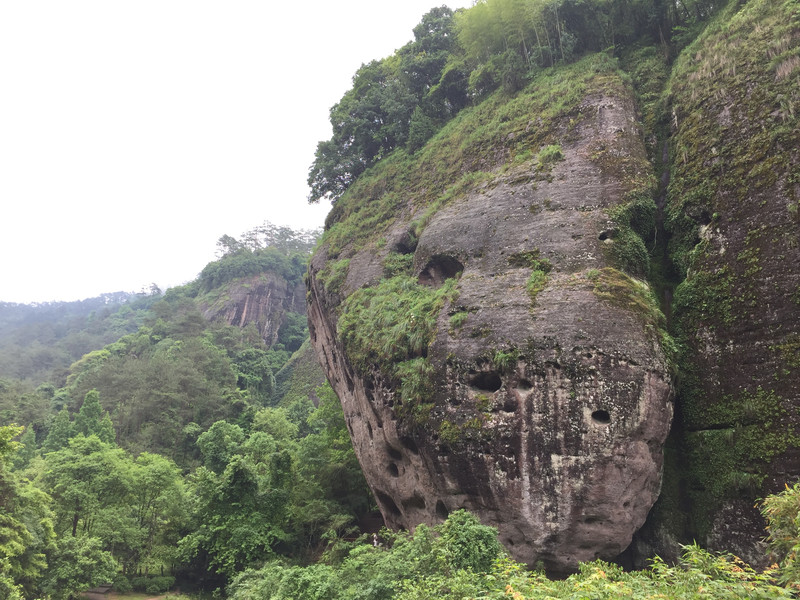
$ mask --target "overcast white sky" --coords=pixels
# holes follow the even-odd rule
[[[330,137],[328,110],[350,86],[352,75],[363,62],[386,56],[413,38],[412,30],[427,10],[443,3],[436,0],[352,0],[299,2],[174,0],[19,0],[0,3],[0,301],[31,302],[81,299],[112,291],[138,291],[154,282],[163,288],[192,280],[214,256],[216,240],[223,234],[236,236],[266,220],[300,229],[321,226],[330,205],[307,206],[306,177],[318,141]],[[444,2],[452,8],[471,5],[470,0]]]

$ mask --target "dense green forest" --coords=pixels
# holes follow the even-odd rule
[[[164,591],[178,581],[213,590],[242,570],[282,556],[309,562],[329,540],[348,533],[372,507],[337,401],[310,355],[304,314],[286,313],[276,342],[267,346],[253,326],[237,327],[204,319],[200,308],[225,293],[226,285],[256,280],[269,272],[292,284],[300,284],[316,233],[271,227],[273,235],[265,235],[265,226],[237,238],[220,238],[220,259],[208,265],[193,283],[136,301],[138,327],[108,344],[98,338],[93,349],[71,364],[62,380],[39,382],[37,369],[21,373],[26,379],[2,378],[3,423],[24,423],[2,427],[2,499],[4,510],[0,530],[1,583],[6,598],[68,598],[96,583],[113,580],[118,590]],[[51,330],[64,322],[47,314],[20,319],[11,339],[25,339],[29,321]],[[58,342],[79,336],[96,321],[92,315],[72,315]],[[123,302],[103,318],[109,323],[127,322],[133,309]]]
[[[732,556],[711,554],[690,544],[676,565],[655,559],[647,570],[626,573],[617,565],[597,561],[562,580],[509,560],[494,531],[463,511],[454,511],[441,526],[375,535],[375,506],[356,460],[338,400],[321,376],[310,349],[304,314],[286,311],[275,341],[266,342],[254,325],[236,326],[204,316],[207,306],[230,302],[233,286],[247,287],[269,274],[290,285],[301,285],[318,233],[264,225],[235,238],[227,235],[218,240],[219,257],[187,285],[138,295],[111,295],[83,302],[34,307],[0,303],[0,598],[70,598],[100,582],[113,581],[117,590],[159,593],[176,585],[218,598],[423,599],[446,598],[790,598],[798,577],[800,487],[793,487],[759,504],[769,523],[769,543],[777,564],[761,574]],[[346,244],[362,244],[366,231],[386,217],[406,183],[445,198],[463,177],[480,178],[491,165],[492,136],[507,136],[501,125],[532,104],[545,119],[559,110],[559,96],[581,93],[582,72],[624,68],[638,93],[647,136],[657,141],[667,123],[664,86],[674,59],[710,24],[723,29],[725,18],[747,2],[631,0],[487,0],[461,11],[433,7],[413,30],[414,39],[391,56],[364,64],[353,77],[353,86],[331,110],[332,138],[319,144],[309,176],[312,201],[334,200],[325,238],[333,253]],[[787,20],[800,30],[797,1],[750,0],[750,4],[779,5]],[[447,126],[461,142],[458,148],[428,145]],[[359,231],[335,226],[344,215],[362,211]],[[381,189],[380,171],[398,173],[397,189]],[[326,275],[332,286],[346,274],[346,260]],[[654,163],[660,168],[658,144],[650,143]],[[348,334],[359,336],[359,323],[352,322]],[[667,279],[675,274],[657,272],[650,275]]]

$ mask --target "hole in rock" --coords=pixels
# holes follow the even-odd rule
[[[372,400],[374,396],[373,397],[374,389],[374,382],[372,378],[366,378],[363,382],[365,392],[367,393],[369,399]]]
[[[391,446],[387,444],[387,451],[390,457],[395,460],[401,460],[402,458],[402,453],[396,449]]]
[[[521,379],[518,383],[517,385],[517,389],[524,392],[528,391],[532,389],[532,385],[531,382],[525,379]]]
[[[445,520],[449,516],[449,512],[442,500],[438,500],[436,504],[436,514],[440,519]]]
[[[615,238],[618,232],[616,229],[606,229],[601,232],[598,236],[599,240],[603,241]]]
[[[457,259],[451,256],[443,255],[435,255],[429,261],[418,277],[418,284],[425,285],[431,287],[438,287],[442,285],[445,280],[455,277],[463,271],[464,267],[462,263]]]
[[[472,387],[482,391],[494,392],[500,389],[502,385],[502,381],[498,373],[494,372],[480,372],[471,378],[470,383]]]
[[[591,416],[593,420],[597,423],[602,424],[610,424],[611,418],[609,412],[601,409],[602,410],[596,410],[592,412]]]
[[[413,508],[414,509],[423,509],[426,507],[426,503],[423,497],[416,491],[413,496],[402,501],[403,507],[407,509]]]
[[[403,445],[406,448],[414,454],[418,454],[419,450],[417,445],[413,439],[407,436],[400,437],[400,441]]]
[[[515,412],[518,407],[518,400],[512,395],[508,395],[504,400],[503,411],[508,412]]]
[[[367,423],[368,434],[371,440],[372,438],[373,440],[373,430],[371,425],[368,421]]]
[[[345,369],[344,374],[345,382],[348,389],[348,391],[352,393],[354,389],[354,383],[348,372]]]
[[[601,521],[600,517],[592,515],[591,515],[584,517],[584,523],[590,524],[597,523]]]
[[[394,515],[398,516],[402,514],[399,508],[390,496],[384,492],[376,489],[376,497],[380,504],[381,503],[388,512]]]
[[[394,463],[390,463],[387,468],[387,469],[391,476],[395,477],[399,477],[399,470],[396,464]]]

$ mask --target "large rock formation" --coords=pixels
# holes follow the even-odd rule
[[[733,552],[758,565],[767,559],[761,541],[765,524],[755,506],[757,498],[779,491],[800,476],[800,183],[800,31],[797,4],[752,1],[735,7],[706,32],[675,64],[670,89],[673,166],[668,212],[672,233],[672,256],[685,279],[675,292],[676,331],[685,350],[679,362],[684,379],[679,399],[683,416],[677,445],[685,461],[681,470],[690,518],[685,527],[696,540],[713,548]],[[677,497],[680,489],[665,490]]]
[[[341,402],[359,460],[388,525],[398,528],[440,521],[457,508],[467,508],[499,530],[501,540],[517,559],[559,570],[573,569],[579,561],[614,557],[626,548],[658,496],[661,484],[662,448],[672,417],[670,371],[662,348],[663,320],[646,283],[633,277],[647,270],[647,255],[635,229],[651,217],[649,173],[632,95],[611,70],[590,77],[581,98],[547,126],[532,113],[487,156],[464,163],[485,172],[432,208],[411,193],[367,241],[334,248],[330,235],[312,260],[309,273],[309,318],[312,343]],[[528,160],[509,161],[513,150],[534,128],[549,128],[544,140],[551,143]],[[344,207],[334,228],[357,225],[358,214]]]
[[[287,313],[305,314],[305,288],[302,283],[289,281],[277,273],[268,271],[257,275],[239,279],[225,285],[225,293],[203,306],[203,314],[205,318],[243,328],[249,325],[255,326],[259,334],[267,346],[273,346],[278,339],[279,331],[286,319]]]

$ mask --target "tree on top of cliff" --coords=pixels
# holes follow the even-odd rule
[[[312,252],[321,233],[320,229],[303,229],[295,230],[285,226],[276,225],[265,220],[263,224],[242,233],[238,239],[226,234],[220,237],[217,243],[217,254],[219,258],[245,250],[255,251],[267,248],[273,248],[286,254],[298,252],[308,254]]]
[[[362,173],[397,149],[418,150],[446,122],[469,103],[479,101],[498,88],[509,95],[518,92],[539,70],[576,59],[587,52],[607,51],[616,52],[639,43],[660,44],[665,55],[672,51],[671,33],[675,31],[678,45],[687,44],[719,6],[709,0],[690,0],[678,4],[656,0],[479,0],[473,7],[453,12],[445,6],[430,10],[413,30],[415,39],[389,57],[363,64],[353,78],[353,86],[330,111],[332,138],[319,142],[308,178],[310,203],[326,199],[336,202]]]
[[[407,44],[392,56],[362,65],[353,78],[353,86],[330,111],[330,119],[333,130],[332,139],[318,143],[314,162],[309,171],[308,183],[311,188],[309,201],[316,202],[323,198],[336,200],[361,173],[397,148],[403,147],[407,143],[413,113],[417,107],[433,103],[428,93],[439,81],[455,42],[452,32],[453,14],[449,7],[444,6],[430,10],[414,29],[415,40]]]

